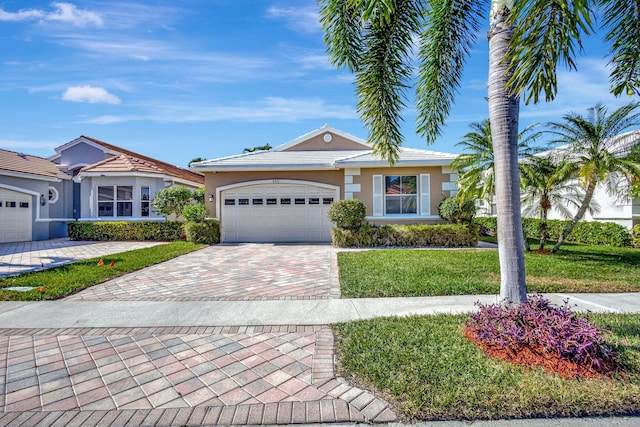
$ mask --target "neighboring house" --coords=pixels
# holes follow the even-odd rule
[[[53,163],[46,159],[12,151],[0,149],[0,242],[14,242],[47,239],[51,237],[60,237],[66,235],[66,220],[69,216],[71,211],[71,197],[67,197],[73,191],[73,183],[70,176],[62,171]]]
[[[456,155],[431,151],[402,148],[397,163],[391,166],[372,152],[372,148],[366,141],[326,125],[271,150],[240,154],[191,164],[191,169],[205,174],[205,191],[209,212],[221,222],[222,242],[325,242],[331,240],[331,224],[327,217],[329,206],[337,200],[357,198],[367,205],[367,220],[373,224],[420,223],[435,223],[441,221],[438,211],[438,206],[443,197],[455,194],[456,175],[449,170],[449,165]]]
[[[66,236],[66,223],[70,221],[94,221],[117,220],[121,221],[164,220],[163,216],[156,214],[150,207],[156,192],[165,187],[179,185],[194,189],[204,185],[204,176],[86,136],[82,136],[55,149],[56,154],[47,159],[0,149],[0,221],[0,242],[39,240]]]
[[[613,174],[608,177],[607,182],[598,184],[594,193],[593,200],[599,209],[592,215],[587,211],[582,220],[587,221],[613,222],[629,228],[640,223],[640,199],[625,196],[630,188],[630,183],[624,178],[617,174]],[[637,144],[640,131],[632,131],[609,148],[613,152],[621,156],[628,155],[632,147]],[[497,216],[495,197],[493,197],[491,205],[486,201],[478,201],[478,216]],[[561,146],[553,149],[537,154],[541,156],[565,155],[568,150],[568,146]],[[564,218],[556,209],[549,210],[548,219],[566,220],[572,218]],[[568,206],[572,216],[578,211],[576,207]],[[576,186],[581,186],[579,180],[575,179],[569,182]],[[617,194],[608,190],[608,186],[616,188]]]

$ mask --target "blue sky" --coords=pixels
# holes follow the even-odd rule
[[[240,153],[242,149],[267,144],[278,145],[327,124],[364,139],[368,135],[357,115],[352,76],[346,71],[334,69],[328,62],[318,21],[318,6],[315,0],[258,0],[54,1],[0,0],[0,94],[1,98],[0,147],[46,157],[53,154],[53,149],[83,134],[184,167],[195,157],[213,158]],[[553,103],[521,107],[521,128],[533,121],[557,120],[568,111],[584,112],[599,101],[613,108],[630,101],[626,96],[618,100],[608,93],[607,55],[597,34],[586,43],[586,54],[578,59],[579,73],[559,69],[559,94]],[[468,123],[487,118],[486,91],[488,46],[483,31],[467,65],[462,86],[443,136],[430,147],[415,132],[415,113],[410,103],[404,115],[405,146],[457,153],[456,143],[468,130]]]

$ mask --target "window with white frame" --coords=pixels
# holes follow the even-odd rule
[[[48,189],[48,200],[50,204],[55,204],[59,199],[59,192],[55,187],[49,186]]]
[[[97,190],[98,194],[98,217],[111,217],[115,216],[120,217],[129,217],[133,216],[133,186],[98,186]]]
[[[400,216],[405,215],[409,216],[413,215],[430,216],[430,174],[420,174],[418,175],[373,175],[373,216],[385,216],[389,215]]]
[[[142,186],[141,189],[141,216],[144,217],[149,217],[150,215],[150,188],[147,186]]]
[[[405,176],[385,176],[385,215],[404,214],[417,214],[417,199],[418,195],[417,186],[417,176],[413,175]]]

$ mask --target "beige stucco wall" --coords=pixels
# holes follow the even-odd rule
[[[216,188],[238,183],[263,180],[282,179],[306,181],[311,182],[334,185],[340,187],[340,198],[344,198],[344,179],[342,170],[329,170],[327,171],[271,171],[249,172],[229,172],[205,173],[205,199],[210,215],[215,215],[216,209],[216,203],[208,201],[210,193],[216,195]]]
[[[312,151],[335,150],[370,150],[367,146],[361,144],[330,132],[325,132],[319,135],[318,135],[285,150],[283,151]],[[329,143],[324,142],[324,134],[330,134],[332,138]]]
[[[442,182],[449,182],[450,174],[442,174],[442,167],[439,166],[435,167],[403,167],[381,168],[364,168],[360,169],[360,175],[353,176],[353,184],[360,184],[361,192],[353,192],[353,197],[362,200],[367,206],[367,216],[373,215],[372,207],[373,193],[373,175],[411,175],[430,174],[430,193],[431,205],[430,207],[431,215],[438,215],[438,206],[443,198],[443,192],[446,196],[450,196],[448,191],[442,191]],[[395,218],[394,223],[399,222]]]
[[[245,182],[278,179],[299,180],[334,185],[340,187],[340,199],[345,199],[345,170],[330,170],[328,171],[272,171],[250,172],[229,172],[205,173],[206,202],[211,216],[216,215],[216,202],[208,202],[209,194],[216,194],[216,188],[224,186]],[[367,206],[367,215],[372,217],[373,183],[373,175],[411,175],[430,174],[430,198],[431,204],[430,208],[432,216],[438,216],[438,207],[444,196],[450,196],[449,191],[442,191],[443,182],[450,182],[450,173],[443,173],[441,165],[433,167],[403,167],[381,168],[360,168],[360,175],[352,175],[353,184],[360,185],[360,191],[352,193],[354,198],[362,200]],[[415,218],[405,220],[395,217],[388,220],[379,219],[369,221],[376,224],[389,223],[436,223],[438,219],[419,219]]]

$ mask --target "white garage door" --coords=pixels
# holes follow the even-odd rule
[[[257,184],[233,188],[221,192],[221,225],[223,242],[331,242],[331,223],[327,217],[328,209],[337,196],[334,189],[305,184],[280,183],[282,184]]]
[[[28,241],[32,241],[32,196],[27,194],[5,189],[0,187],[0,243]]]

